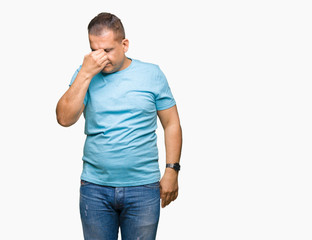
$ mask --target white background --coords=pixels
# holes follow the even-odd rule
[[[310,1],[279,1],[275,0],[249,1],[198,1],[103,1],[10,1],[0,6],[1,109],[0,130],[1,137],[0,212],[1,224],[0,239],[83,239],[78,208],[79,181],[82,165],[82,149],[85,137],[83,133],[84,118],[68,129],[58,125],[55,118],[55,109],[57,101],[66,90],[71,77],[89,49],[86,29],[89,22],[99,12],[105,11],[114,13],[123,21],[130,44],[129,57],[158,64],[165,73],[177,102],[184,138],[180,177],[180,196],[174,203],[162,210],[157,239],[207,239],[215,240],[312,239],[311,147],[312,141],[311,87],[312,39],[311,28],[312,18]],[[165,162],[162,130],[159,124],[158,137],[160,152],[160,165],[163,172]]]

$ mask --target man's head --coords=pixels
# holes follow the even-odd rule
[[[100,13],[94,18],[90,22],[88,26],[88,30],[90,46],[93,51],[95,50],[102,49],[106,52],[109,60],[109,64],[102,70],[105,73],[111,73],[122,70],[127,67],[127,59],[125,55],[128,49],[129,45],[129,41],[125,37],[125,32],[122,24],[119,18],[112,14],[108,13]]]

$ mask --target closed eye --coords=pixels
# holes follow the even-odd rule
[[[113,48],[108,48],[110,49],[104,49],[104,51],[108,53],[109,52],[113,50]],[[92,51],[95,51],[99,49],[93,49],[91,48]]]

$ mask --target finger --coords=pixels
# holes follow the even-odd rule
[[[178,192],[177,191],[173,191],[175,192],[170,192],[172,193],[168,194],[165,200],[165,202],[166,206],[170,204],[172,201],[176,200],[177,196],[178,196]]]
[[[175,197],[174,193],[170,193],[170,194],[167,200],[167,205],[168,205],[173,201],[175,200],[174,195]]]
[[[99,49],[99,50],[94,51],[90,53],[90,56],[95,60],[97,60],[105,56],[106,54],[103,49]]]
[[[105,56],[101,56],[99,60],[102,64],[103,63],[108,60],[108,59],[107,55],[103,55]]]
[[[168,206],[171,201],[170,198],[168,194],[166,194],[164,198],[162,200],[162,206],[163,208],[167,206],[167,204]]]
[[[105,67],[109,62],[110,61],[106,60],[100,65],[103,67]]]
[[[171,196],[170,196],[172,201],[173,201],[177,198],[178,194],[178,192],[177,191],[173,191],[171,194]]]
[[[107,54],[104,50],[102,53],[101,51],[98,55],[99,59],[100,58],[106,57],[107,59]]]
[[[97,49],[97,50],[90,52],[93,53],[95,55],[105,54],[104,53],[106,52],[102,49]]]
[[[161,192],[161,194],[160,195],[162,208],[166,207],[165,206],[166,196],[165,194]]]
[[[173,201],[177,199],[178,196],[178,192],[176,191],[173,196]]]
[[[165,203],[167,207],[172,201],[172,199],[168,196]]]
[[[108,61],[107,57],[104,57],[104,56],[100,58],[98,57],[100,56],[96,56],[94,57],[93,55],[95,63],[99,66],[97,67],[105,67],[106,64],[107,66]]]
[[[162,208],[166,207],[167,203],[166,204],[166,199],[164,198],[163,197],[161,202],[162,204]]]

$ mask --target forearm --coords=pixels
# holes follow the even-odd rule
[[[174,123],[176,124],[169,125],[164,129],[165,137],[166,158],[166,163],[176,163],[180,162],[181,151],[182,147],[182,130],[179,123]]]
[[[165,136],[166,158],[166,163],[178,163],[180,160],[182,144],[182,131],[178,121],[174,124],[169,124],[164,128]],[[160,186],[162,203],[162,207],[166,206],[176,199],[178,195],[178,172],[171,168],[166,168],[165,172],[160,182]]]
[[[65,93],[61,98],[58,103],[56,109],[57,120],[61,126],[69,126],[75,123],[79,118],[81,114],[84,107],[83,102],[90,83],[92,78],[92,77],[88,75],[81,71],[80,71],[77,76],[75,80],[69,89]]]

